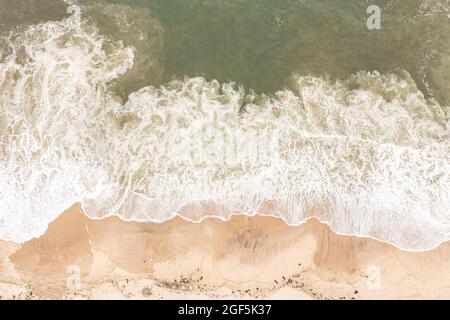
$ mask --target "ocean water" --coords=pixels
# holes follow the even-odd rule
[[[226,220],[233,214],[277,216],[290,225],[299,225],[314,216],[342,234],[372,237],[406,250],[428,250],[450,239],[450,6],[449,0],[372,1],[292,0],[154,0],[116,1],[0,0],[0,239],[22,242],[43,234],[51,221],[74,203],[79,201],[88,217],[99,219],[115,214],[125,220],[163,222],[178,215],[196,222],[212,216]],[[367,27],[367,8],[374,3],[381,8],[381,29],[371,30]]]

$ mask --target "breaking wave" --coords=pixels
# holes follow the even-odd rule
[[[135,49],[101,36],[95,27],[81,20],[79,9],[71,6],[73,15],[61,21],[43,23],[12,32],[0,40],[0,238],[22,242],[43,234],[52,220],[75,202],[81,202],[84,212],[93,219],[116,215],[125,220],[163,222],[179,215],[194,222],[213,216],[226,220],[233,214],[278,216],[291,225],[299,225],[314,216],[342,234],[372,237],[406,250],[426,250],[450,239],[450,151],[449,108],[424,97],[407,71],[388,74],[361,71],[343,82],[308,76],[294,76],[290,87],[273,95],[254,95],[233,84],[194,78],[173,81],[161,87],[146,87],[134,92],[123,103],[114,93],[111,85],[133,67]]]

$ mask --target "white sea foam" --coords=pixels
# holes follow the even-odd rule
[[[146,87],[131,94],[124,105],[115,98],[108,84],[132,68],[134,51],[120,43],[102,38],[94,28],[79,24],[77,9],[72,16],[60,22],[48,22],[16,32],[3,39],[6,46],[0,53],[0,238],[21,242],[44,233],[49,223],[74,202],[80,201],[86,214],[95,219],[115,214],[126,220],[162,222],[179,215],[197,222],[212,215],[224,219],[236,213],[278,216],[291,225],[297,225],[314,216],[329,224],[339,233],[373,237],[405,249],[416,250],[429,249],[450,238],[450,139],[448,110],[425,98],[407,72],[388,74],[361,72],[347,80],[336,82],[314,77],[295,77],[292,87],[269,97],[247,94],[235,86],[197,78],[174,81],[160,88]]]

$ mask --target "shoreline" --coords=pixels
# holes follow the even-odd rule
[[[56,215],[55,219],[49,222],[49,226],[61,217],[65,213],[77,207],[81,214],[85,216],[87,219],[95,221],[101,221],[107,219],[116,218],[127,223],[152,224],[161,224],[168,223],[174,220],[180,219],[186,222],[194,224],[201,224],[206,221],[211,220],[226,223],[237,217],[256,218],[270,218],[278,220],[284,223],[286,226],[294,228],[300,228],[304,225],[309,223],[314,222],[327,226],[331,232],[339,236],[348,237],[353,237],[372,240],[384,244],[391,246],[401,251],[415,253],[428,252],[437,249],[446,244],[450,244],[450,239],[441,242],[429,248],[421,249],[412,249],[400,247],[392,242],[380,239],[369,235],[365,235],[354,233],[346,233],[337,231],[330,223],[320,218],[320,216],[312,214],[307,216],[308,217],[299,223],[288,223],[283,217],[272,214],[267,214],[257,213],[250,215],[239,213],[231,213],[225,218],[212,214],[206,213],[201,219],[195,220],[178,213],[166,220],[160,221],[146,221],[137,219],[127,218],[114,213],[102,216],[103,217],[93,217],[86,213],[80,201],[71,205],[60,214]],[[11,239],[0,239],[0,242],[12,242],[19,245],[40,238],[45,235],[49,227],[42,235],[35,237],[23,242],[19,242]]]
[[[298,227],[289,227],[280,218],[235,216],[226,222],[215,219],[207,219],[200,223],[194,223],[178,218],[161,224],[151,223],[126,222],[114,217],[98,220],[88,219],[77,204],[58,217],[49,227],[45,235],[22,244],[0,241],[0,299],[129,299],[215,299],[219,298],[296,299],[448,299],[450,295],[450,276],[446,271],[450,266],[450,244],[446,242],[435,249],[424,252],[408,252],[373,239],[338,235],[327,226],[313,219]],[[67,282],[71,275],[71,267],[79,270],[80,288],[70,289]]]

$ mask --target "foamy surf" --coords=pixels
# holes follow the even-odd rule
[[[277,216],[291,225],[300,225],[313,216],[328,224],[338,233],[371,237],[408,250],[429,250],[450,238],[450,153],[449,110],[423,95],[407,72],[401,71],[395,74],[360,72],[343,82],[308,76],[294,76],[291,88],[269,95],[253,95],[233,84],[194,78],[173,81],[161,87],[145,87],[131,94],[127,102],[121,103],[109,85],[132,69],[135,49],[101,36],[94,26],[82,20],[78,7],[72,7],[72,15],[63,21],[39,24],[12,33],[2,39],[0,73],[0,208],[0,238],[20,242],[42,235],[50,222],[73,203],[81,202],[84,211],[89,217],[97,219],[115,215],[125,220],[148,222],[164,222],[178,215],[195,222],[212,216],[225,220],[236,214]]]

